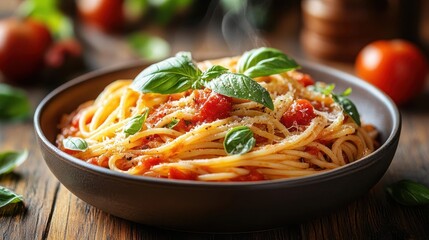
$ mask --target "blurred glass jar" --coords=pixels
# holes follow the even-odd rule
[[[304,52],[311,57],[323,59],[342,61],[353,61],[359,52],[365,45],[374,40],[390,38],[398,36],[399,30],[398,28],[400,7],[399,0],[303,0],[301,5],[303,25],[300,38]]]

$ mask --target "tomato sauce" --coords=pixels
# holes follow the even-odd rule
[[[143,141],[141,145],[141,149],[148,149],[158,147],[161,143],[162,145],[163,141],[159,135],[155,134],[156,135],[151,135],[146,137]]]
[[[305,152],[306,152],[315,156],[317,156],[318,155],[320,151],[317,147],[308,146],[305,148]]]
[[[265,176],[260,173],[259,173],[255,167],[246,167],[250,172],[246,175],[241,176],[231,179],[231,181],[258,181],[265,180]]]
[[[169,170],[168,177],[169,179],[173,179],[190,180],[195,180],[197,179],[197,175],[195,173],[182,171],[176,168],[172,167]]]
[[[88,163],[99,166],[103,167],[108,168],[108,162],[109,158],[106,156],[102,155],[98,157],[94,157],[87,160]]]

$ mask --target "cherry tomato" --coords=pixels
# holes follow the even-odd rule
[[[77,0],[77,8],[81,18],[84,22],[94,26],[99,29],[108,32],[112,32],[119,31],[123,27],[124,21],[124,17],[123,4],[124,0]]]
[[[369,44],[361,50],[357,57],[355,64],[356,75],[371,83],[383,91],[392,98],[395,103],[399,105],[407,102],[417,95],[423,89],[428,69],[427,61],[425,57],[417,47],[413,44],[404,40],[380,40]]]
[[[310,75],[302,73],[297,72],[294,76],[297,81],[305,87],[312,85],[315,83],[313,79]]]
[[[46,26],[36,21],[30,19],[22,20],[14,18],[9,18],[0,21],[0,71],[5,77],[7,81],[18,83],[23,83],[28,80],[42,69],[44,61],[44,56],[46,51],[52,42],[52,38],[49,31]]]
[[[281,121],[289,130],[294,131],[299,130],[303,130],[306,126],[310,124],[311,120],[317,116],[314,112],[314,108],[313,106],[308,100],[304,99],[296,99],[289,108],[283,115],[281,119]]]
[[[110,33],[120,32],[134,25],[138,25],[141,19],[143,18],[147,5],[146,1],[110,0],[77,0],[77,9],[80,17],[84,23],[91,25],[105,32]]]
[[[200,108],[197,114],[193,119],[197,122],[211,122],[217,119],[221,119],[229,117],[232,109],[232,98],[219,94],[210,91],[206,90],[198,91],[197,92],[195,101]]]

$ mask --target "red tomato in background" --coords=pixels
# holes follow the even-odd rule
[[[68,38],[70,39],[65,39],[58,41],[51,45],[51,46],[47,51],[45,55],[45,63],[47,67],[54,68],[58,68],[66,64],[67,58],[71,57],[76,59],[80,57],[82,53],[82,47],[79,42],[75,39],[73,38]]]
[[[395,103],[399,105],[407,102],[420,93],[424,87],[425,80],[428,69],[428,64],[426,58],[418,48],[413,44],[404,40],[380,40],[369,44],[361,50],[357,57],[355,64],[356,75],[371,83],[383,91],[392,98]]]
[[[94,26],[106,32],[115,32],[120,31],[123,27],[125,19],[123,5],[125,0],[77,0],[77,8],[81,18],[84,22]]]
[[[22,20],[15,18],[8,18],[0,21],[0,71],[8,82],[21,83],[30,80],[31,76],[38,73],[43,68],[45,51],[51,46],[52,38],[50,33],[46,26],[36,21],[28,19]]]

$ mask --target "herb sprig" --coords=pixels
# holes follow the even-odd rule
[[[127,137],[135,134],[141,130],[146,119],[149,113],[149,108],[146,108],[142,111],[144,112],[140,115],[135,116],[129,120],[125,126],[124,125],[124,130],[123,130],[126,136]]]
[[[244,53],[240,59],[237,64],[237,72],[242,73],[252,78],[257,77],[266,76],[285,72],[296,69],[300,67],[294,60],[282,52],[276,49],[272,48],[262,47],[263,48],[254,49],[250,51]]]
[[[166,94],[179,93],[191,89],[198,89],[205,87],[210,89],[215,92],[226,96],[253,101],[261,104],[273,110],[274,105],[268,91],[257,83],[252,77],[266,76],[291,70],[299,67],[294,61],[278,50],[270,48],[259,48],[246,53],[241,57],[239,65],[238,73],[232,73],[222,66],[215,65],[205,71],[201,71],[192,60],[192,55],[188,52],[179,52],[176,56],[157,63],[150,66],[144,70],[136,77],[131,85],[132,88],[143,93],[155,93]]]
[[[316,86],[313,86],[314,91],[319,92],[325,95],[331,95],[334,101],[338,103],[342,108],[344,112],[352,118],[355,123],[359,126],[361,126],[360,115],[355,105],[348,97],[352,92],[352,88],[347,88],[343,93],[339,94],[335,94],[333,91],[335,88],[335,84],[330,84],[326,86],[323,87],[318,84],[314,85]]]

